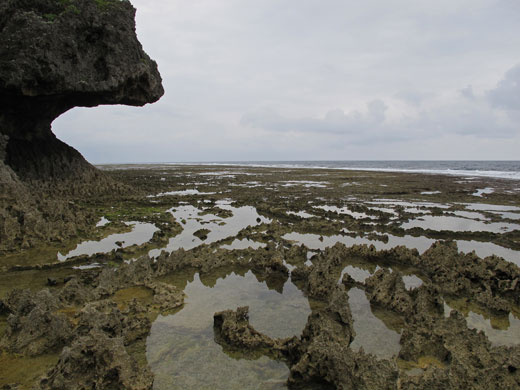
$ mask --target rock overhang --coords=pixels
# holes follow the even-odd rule
[[[0,106],[0,132],[16,138],[20,136],[26,138],[33,131],[39,133],[50,128],[50,123],[58,116],[76,106],[89,107],[105,104],[119,104],[139,106],[159,100],[164,92],[157,64],[146,54],[137,38],[135,28],[135,9],[127,0],[5,0],[0,7]]]
[[[157,64],[146,54],[137,38],[135,24],[135,9],[128,0],[1,0],[0,8],[0,133],[8,137],[7,142],[3,142],[0,163],[0,171],[5,171],[6,164],[22,179],[45,181],[64,178],[92,177],[81,173],[95,170],[77,151],[57,139],[51,131],[51,124],[57,117],[74,107],[88,107],[117,104],[140,106],[158,101],[165,94]]]

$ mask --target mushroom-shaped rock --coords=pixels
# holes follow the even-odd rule
[[[135,27],[135,10],[128,0],[3,0],[0,6],[0,133],[9,137],[2,155],[5,163],[22,179],[40,179],[70,177],[77,174],[79,170],[92,169],[79,153],[57,139],[51,131],[51,122],[60,115],[76,106],[91,107],[103,104],[121,104],[139,106],[157,101],[164,93],[157,65],[143,50],[136,36]]]

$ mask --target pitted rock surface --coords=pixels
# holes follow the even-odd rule
[[[122,104],[139,106],[157,101],[164,93],[157,65],[142,49],[135,32],[135,10],[129,1],[111,0],[98,1],[94,0],[7,0],[0,4],[0,102],[2,109],[0,116],[0,133],[10,136],[3,159],[21,178],[40,179],[50,177],[67,177],[89,167],[79,153],[54,137],[51,131],[51,123],[58,116],[76,106],[91,107],[103,104]]]

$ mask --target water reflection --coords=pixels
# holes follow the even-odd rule
[[[444,310],[445,316],[449,316],[449,313],[454,309],[463,314],[466,320],[468,328],[484,332],[493,346],[511,346],[520,344],[520,319],[516,317],[513,313],[502,315],[493,314],[485,311],[477,306],[463,299],[457,300],[447,300],[444,304]]]
[[[425,215],[420,218],[405,222],[400,226],[404,229],[410,229],[415,227],[440,231],[442,230],[455,231],[472,231],[470,232],[484,231],[498,233],[508,232],[516,229],[520,230],[520,225],[516,224],[502,223],[487,223],[482,221],[456,217],[448,216],[435,216]]]
[[[313,206],[314,208],[319,209],[330,212],[335,212],[333,213],[348,215],[356,219],[366,219],[364,218],[372,219],[376,219],[379,217],[370,215],[362,212],[356,212],[351,210],[347,207],[343,207],[341,208],[336,206],[320,205],[318,206]]]
[[[257,242],[249,239],[245,239],[239,240],[240,239],[236,239],[230,244],[225,244],[221,246],[222,249],[233,250],[238,250],[251,248],[252,249],[256,249],[265,247],[267,245],[264,243]]]
[[[305,219],[315,217],[315,216],[306,212],[302,210],[302,211],[295,212],[293,211],[287,211],[288,216],[289,215],[293,215],[298,216]]]
[[[291,232],[293,233],[286,233],[282,238],[289,241],[293,241],[299,244],[303,244],[310,249],[317,249],[324,250],[325,248],[334,246],[337,242],[350,246],[357,244],[361,244],[374,245],[377,250],[386,249],[390,249],[402,245],[416,249],[421,253],[427,250],[436,241],[425,237],[419,237],[407,236],[401,237],[387,234],[388,242],[373,240],[363,237],[353,237],[340,235],[322,236],[316,234]]]
[[[399,341],[401,336],[399,332],[391,328],[401,328],[395,325],[395,318],[389,319],[390,327],[373,313],[370,304],[363,290],[356,288],[349,289],[349,302],[354,322],[354,328],[356,335],[350,346],[353,350],[357,351],[362,347],[365,352],[373,354],[381,358],[390,358],[397,355],[400,349]],[[381,316],[387,313],[379,312]]]
[[[183,205],[170,210],[174,217],[183,227],[183,231],[176,236],[170,239],[168,245],[164,248],[151,250],[148,254],[152,257],[158,256],[163,249],[169,252],[182,248],[188,250],[196,247],[202,244],[203,242],[208,244],[214,242],[237,235],[239,231],[249,226],[255,226],[262,223],[270,223],[271,220],[259,215],[254,207],[249,206],[237,207],[230,206],[227,202],[219,202],[217,208],[231,212],[232,215],[228,217],[223,217],[208,213],[191,205]],[[200,229],[205,229],[210,230],[204,242],[193,234]]]
[[[155,375],[154,390],[195,388],[200,389],[284,389],[288,370],[285,364],[263,357],[253,360],[241,359],[241,355],[227,355],[213,339],[213,314],[218,311],[249,305],[250,321],[252,326],[271,337],[286,337],[300,334],[306,323],[310,310],[308,301],[298,289],[290,282],[284,283],[281,294],[270,289],[266,283],[259,282],[252,272],[248,271],[242,276],[233,273],[220,278],[218,274],[201,277],[197,274],[193,275],[194,280],[186,283],[185,292],[187,296],[182,310],[171,316],[159,316],[153,325],[147,341],[147,359]],[[184,282],[179,278],[173,281],[181,288]]]
[[[98,253],[106,253],[118,248],[144,244],[150,240],[155,232],[159,230],[155,225],[149,223],[137,222],[126,222],[125,224],[133,227],[131,232],[125,233],[112,234],[99,241],[86,241],[77,245],[75,249],[63,255],[59,252],[57,256],[59,261],[63,261],[75,256],[86,255],[92,255]]]
[[[472,241],[456,240],[459,251],[466,253],[471,253],[469,252],[475,251],[476,255],[482,258],[494,255],[498,256],[519,266],[520,266],[520,251],[516,251],[512,249],[503,247],[489,242]]]

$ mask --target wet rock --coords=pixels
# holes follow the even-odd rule
[[[411,292],[413,299],[413,311],[418,314],[423,313],[435,313],[438,315],[442,315],[444,311],[444,301],[440,294],[439,289],[430,283],[425,283]]]
[[[70,275],[63,278],[63,283],[66,283],[73,279],[76,276],[72,275]]]
[[[0,46],[0,101],[3,108],[0,118],[1,133],[9,136],[5,161],[21,177],[40,180],[47,177],[65,176],[91,169],[78,152],[64,144],[53,136],[50,130],[52,120],[75,106],[93,107],[102,104],[142,105],[156,101],[162,96],[163,90],[157,66],[144,52],[136,37],[134,20],[135,10],[127,1],[106,0],[103,4],[88,0],[77,0],[74,4],[36,0],[30,2],[16,0],[2,3],[0,7],[0,19],[4,21],[2,25],[2,40]]]
[[[348,287],[353,286],[362,285],[362,283],[357,282],[352,276],[347,273],[345,273],[342,278],[342,284]]]
[[[207,239],[207,236],[210,232],[210,230],[206,229],[199,229],[192,234],[197,237],[201,240],[203,241]]]
[[[123,317],[123,330],[125,346],[139,340],[143,340],[149,335],[152,323],[149,318],[149,311],[144,307],[135,299],[129,304],[127,309],[122,311]]]
[[[300,283],[307,293],[314,298],[322,300],[327,300],[329,296],[338,282],[341,274],[341,266],[345,259],[345,254],[343,251],[346,247],[342,244],[337,244],[330,248],[327,248],[325,252],[319,255],[316,261],[310,266],[303,265],[295,269],[292,273],[292,278],[295,283]]]
[[[337,389],[396,389],[397,370],[393,362],[377,359],[373,356],[364,354],[364,352],[354,352],[349,347],[354,335],[352,317],[348,303],[348,295],[343,286],[336,286],[331,293],[328,307],[314,312],[310,315],[306,326],[299,341],[293,345],[290,351],[292,358],[288,383],[291,388],[301,388],[313,383],[330,386]]]
[[[454,295],[466,295],[475,297],[476,301],[493,310],[507,312],[509,307],[508,300],[520,305],[520,269],[514,265],[496,257],[481,259],[474,254],[463,254],[458,252],[456,244],[437,242],[421,256],[421,262],[420,267],[426,271],[433,282],[439,286],[444,292]]]
[[[3,301],[6,311],[13,314],[24,316],[30,313],[37,306],[52,310],[58,310],[59,305],[55,297],[50,293],[48,289],[40,290],[39,292],[35,293],[29,290],[13,289]]]
[[[511,304],[520,305],[520,268],[515,265],[497,257],[493,256],[482,259],[472,253],[467,254],[459,253],[455,242],[449,242],[437,241],[426,252],[421,255],[415,250],[400,246],[387,250],[378,251],[365,245],[355,245],[342,251],[351,256],[359,256],[370,262],[376,262],[380,264],[396,264],[419,269],[445,295],[472,297],[477,302],[489,309],[499,312],[508,312],[511,308]]]
[[[261,250],[255,252],[254,256],[252,256],[250,266],[252,270],[261,273],[265,277],[276,275],[285,276],[286,280],[289,273],[288,269],[284,263],[284,256],[283,252],[275,249],[271,249],[270,251]]]
[[[290,250],[285,251],[285,258],[288,263],[292,265],[297,266],[304,264],[307,260],[307,254],[308,250],[304,245],[300,246],[296,245],[292,245],[289,249]]]
[[[397,389],[397,380],[398,374],[395,366],[392,362],[385,360],[377,360],[373,355],[367,355],[362,352],[354,352],[344,344],[340,342],[317,337],[315,342],[310,345],[297,364],[291,367],[291,371],[288,383],[290,388],[304,388],[314,383],[321,385],[328,385],[335,389]]]
[[[70,305],[82,305],[89,301],[94,299],[95,295],[93,291],[91,286],[85,285],[82,281],[75,277],[73,277],[66,282],[64,286],[60,291],[59,295],[59,299],[65,304]]]
[[[109,337],[113,338],[116,337],[123,338],[125,346],[146,336],[149,332],[151,326],[151,322],[146,315],[147,311],[134,300],[125,311],[121,311],[113,301],[107,300],[87,304],[81,311],[79,315],[78,325],[75,330],[75,334],[80,335],[86,335],[94,330],[105,333]]]
[[[70,347],[65,347],[56,366],[47,373],[46,377],[41,380],[39,388],[43,390],[61,390],[76,389],[80,390],[95,389],[104,390],[114,389],[145,390],[152,389],[153,383],[153,376],[147,368],[140,367],[137,363],[127,352],[124,347],[123,338],[119,337],[114,338],[108,337],[106,333],[94,330],[86,335],[76,338]]]
[[[353,321],[352,316],[350,309],[349,302],[349,298],[347,290],[342,286],[335,286],[331,293],[326,311],[335,317],[336,321],[340,323],[349,328],[349,331],[351,335],[351,339],[354,336],[354,332],[352,328]]]
[[[184,304],[184,300],[185,296],[184,292],[178,289],[174,286],[169,284],[158,282],[153,282],[146,284],[146,288],[147,287],[153,290],[154,296],[153,301],[154,305],[158,306],[161,312],[170,312],[180,307]]]
[[[401,274],[395,270],[391,272],[387,269],[381,269],[365,280],[365,285],[368,291],[368,298],[371,303],[393,310],[398,313],[405,314],[411,312],[413,307],[413,301],[406,289]]]
[[[269,351],[270,355],[282,358],[287,355],[288,345],[293,339],[272,339],[255,330],[249,323],[248,306],[245,307],[239,307],[236,311],[228,310],[220,312],[214,314],[214,323],[215,341],[219,344],[231,348],[245,351],[248,353],[252,353],[260,351]]]
[[[80,230],[89,231],[95,224],[93,216],[80,207],[69,202],[67,197],[128,191],[124,186],[116,183],[88,163],[78,151],[57,139],[51,130],[51,124],[55,118],[76,106],[91,107],[103,104],[123,104],[140,106],[157,100],[164,94],[156,64],[144,52],[135,34],[135,10],[128,1],[109,0],[97,1],[88,0],[62,1],[37,0],[31,1],[14,0],[0,2],[0,107],[0,193],[0,252],[29,248],[41,242],[59,242],[76,235]]]
[[[322,388],[351,389],[397,389],[397,371],[395,364],[389,361],[381,361],[362,352],[353,352],[349,347],[353,337],[352,318],[348,304],[348,294],[342,286],[338,286],[331,292],[328,306],[311,314],[300,339],[272,339],[256,331],[248,322],[248,307],[240,308],[235,311],[229,310],[215,314],[214,319],[215,335],[217,342],[244,352],[256,351],[287,361],[290,366],[290,375],[288,382],[290,388],[306,388],[315,384]]]
[[[445,368],[430,369],[417,377],[407,377],[401,381],[403,388],[411,389],[422,389],[437,381],[438,385],[431,388],[438,388],[442,385],[446,388],[462,388],[483,389],[494,388],[500,383],[500,388],[509,389],[519,388],[520,382],[520,376],[514,369],[510,371],[509,366],[516,367],[519,361],[520,347],[492,347],[483,333],[467,328],[464,317],[456,311],[452,311],[448,318],[440,316],[433,317],[426,315],[409,318],[401,337],[402,348],[399,355],[402,360],[416,361],[422,356],[431,356],[445,364]]]
[[[15,384],[5,384],[2,386],[2,390],[18,390],[20,389],[19,385]]]
[[[104,268],[96,281],[97,285],[95,293],[98,297],[104,299],[112,295],[118,290],[122,288],[141,285],[145,285],[151,281],[155,271],[152,268],[152,260],[147,256],[143,256],[129,263],[123,263],[117,268]]]
[[[105,333],[109,337],[123,337],[123,315],[115,303],[111,301],[105,300],[103,301],[89,303],[83,308],[79,314],[78,324],[75,330],[76,334],[81,335],[86,335],[93,330]]]
[[[57,312],[59,306],[57,300],[47,290],[43,290],[34,295],[27,291],[16,290],[7,298],[7,307],[11,313],[7,319],[7,327],[3,336],[0,340],[0,350],[32,356],[59,351],[72,337],[72,325],[64,314]]]

